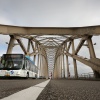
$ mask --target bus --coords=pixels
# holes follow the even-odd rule
[[[16,77],[31,78],[37,78],[38,74],[37,76],[38,72],[38,68],[35,64],[30,58],[29,56],[26,56],[22,54],[3,54],[1,58],[0,74],[0,77]]]

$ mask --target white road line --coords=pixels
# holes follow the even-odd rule
[[[39,95],[45,87],[49,82],[51,80],[47,80],[47,81],[41,83],[26,89],[20,91],[9,96],[2,99],[0,100],[36,100]]]

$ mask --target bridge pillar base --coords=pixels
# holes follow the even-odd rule
[[[95,78],[100,78],[100,73],[94,70],[93,69],[94,75]]]

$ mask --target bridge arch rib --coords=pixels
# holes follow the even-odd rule
[[[67,64],[67,75],[68,73],[67,77],[69,74],[69,66],[68,57],[72,57],[73,58],[74,70],[75,78],[78,78],[77,67],[77,65],[76,60],[92,68],[93,71],[96,78],[100,78],[100,59],[98,58],[96,58],[95,52],[93,47],[92,38],[91,40],[92,36],[84,36],[82,37],[81,38],[81,39],[76,49],[75,50],[74,43],[75,37],[73,40],[73,38],[69,40],[68,39],[64,41],[58,50],[56,54],[56,59],[55,63],[59,58],[60,57],[61,59],[61,56],[66,55],[67,62],[66,60]],[[89,53],[90,55],[90,59],[82,57],[83,56],[78,55],[78,53],[81,48],[84,44],[84,43],[86,40],[88,44],[85,46],[88,46]],[[53,77],[57,77],[61,78],[62,77],[62,70],[60,70],[61,72],[59,73],[61,73],[60,77],[58,76],[60,75],[56,75]],[[69,50],[71,46],[72,44],[72,53],[69,53]],[[69,42],[69,44],[67,47],[67,42]],[[62,67],[62,66],[63,65],[59,66]],[[54,68],[56,69],[58,68]],[[56,71],[58,70],[54,70]],[[56,73],[58,72],[54,72]]]

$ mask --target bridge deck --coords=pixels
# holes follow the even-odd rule
[[[47,86],[43,91],[40,96],[39,96],[37,100],[100,100],[100,81],[96,81],[80,80],[65,80],[61,79],[63,80],[51,80],[49,84]]]

